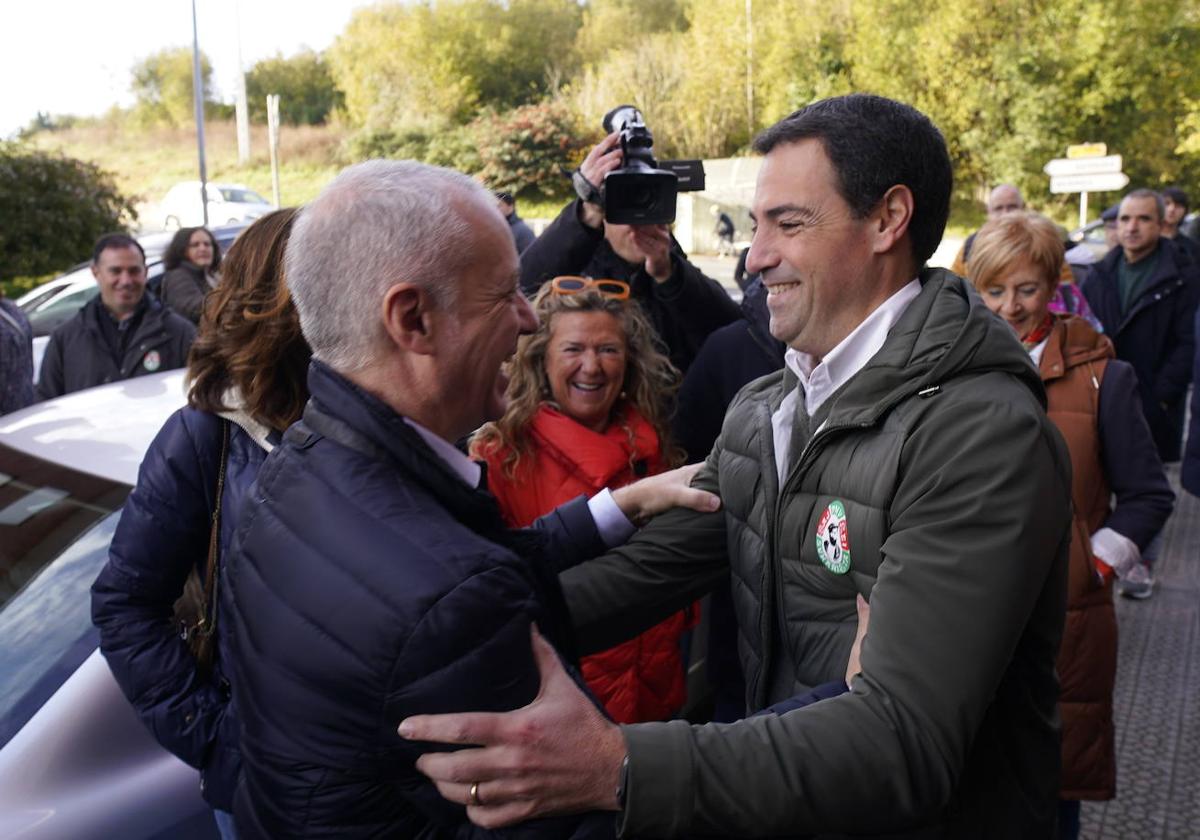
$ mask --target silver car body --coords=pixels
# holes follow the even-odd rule
[[[143,455],[166,418],[184,403],[183,370],[176,370],[77,392],[0,418],[0,491],[7,491],[0,509],[0,538],[18,542],[14,528],[67,509],[73,505],[97,520],[45,563],[6,601],[0,596],[0,838],[214,838],[217,833],[210,812],[200,796],[199,773],[162,749],[136,716],[95,645],[88,591],[105,558],[120,513],[75,500],[48,484],[33,487],[22,480],[53,480],[55,466],[82,481],[100,482],[110,489],[105,497],[116,504],[133,487]],[[38,536],[30,557],[54,540],[52,534]],[[4,568],[6,583],[12,569]]]

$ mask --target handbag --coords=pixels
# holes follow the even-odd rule
[[[215,652],[218,599],[220,518],[230,436],[230,422],[222,418],[222,441],[214,507],[211,516],[211,525],[205,574],[203,581],[194,565],[186,581],[183,593],[175,603],[174,614],[179,626],[180,636],[195,659],[201,673],[207,676],[212,668]]]

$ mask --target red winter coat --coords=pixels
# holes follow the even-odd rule
[[[509,525],[522,528],[562,503],[583,494],[592,495],[606,487],[615,488],[664,470],[658,437],[652,426],[631,406],[601,434],[593,431],[544,404],[531,421],[532,452],[520,462],[515,478],[507,476],[503,463],[507,450],[493,448],[479,453],[486,461],[488,485]],[[582,673],[587,683],[613,719],[621,724],[669,719],[686,700],[685,674],[679,645],[682,632],[692,625],[690,611],[676,614],[629,641],[582,659]]]

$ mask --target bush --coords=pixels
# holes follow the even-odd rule
[[[572,114],[564,104],[553,102],[543,102],[537,104],[522,106],[503,114],[482,116],[471,124],[482,165],[479,173],[490,189],[550,197],[566,196],[571,186],[561,170],[571,167],[590,144],[574,134]]]
[[[335,85],[328,66],[322,56],[310,50],[304,50],[289,58],[278,55],[257,62],[246,75],[247,105],[251,119],[261,123],[266,123],[266,95],[279,94],[279,115],[281,122],[293,125],[305,124],[309,125],[324,124],[332,112],[341,105],[342,95]]]
[[[136,219],[136,212],[128,199],[119,193],[111,174],[88,162],[35,150],[13,143],[0,144],[0,216],[5,222],[0,228],[0,280],[46,275],[64,269],[89,257],[95,240],[104,232],[128,230],[128,225]]]
[[[373,158],[411,159],[458,170],[467,174],[477,174],[483,166],[474,133],[466,125],[436,129],[411,127],[379,129],[365,129],[352,136],[347,142],[344,155],[350,163]]]

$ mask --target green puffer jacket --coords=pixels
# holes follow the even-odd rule
[[[584,646],[609,644],[684,603],[731,571],[751,711],[843,676],[856,624],[855,595],[862,592],[871,602],[871,622],[852,692],[789,713],[765,715],[730,725],[691,726],[681,721],[623,727],[630,754],[623,832],[627,836],[770,836],[854,833],[933,837],[1049,838],[1054,832],[1060,760],[1055,659],[1063,627],[1070,521],[1070,463],[1064,443],[1045,415],[1043,386],[1027,355],[1004,323],[991,315],[961,279],[944,271],[926,271],[921,292],[896,324],[881,351],[828,401],[828,420],[792,464],[779,491],[770,416],[794,381],[783,371],[748,384],[730,406],[721,436],[696,482],[722,495],[724,514],[672,511],[656,519],[625,547],[562,575],[568,601]],[[823,514],[841,507],[848,527],[842,555],[818,546]]]

